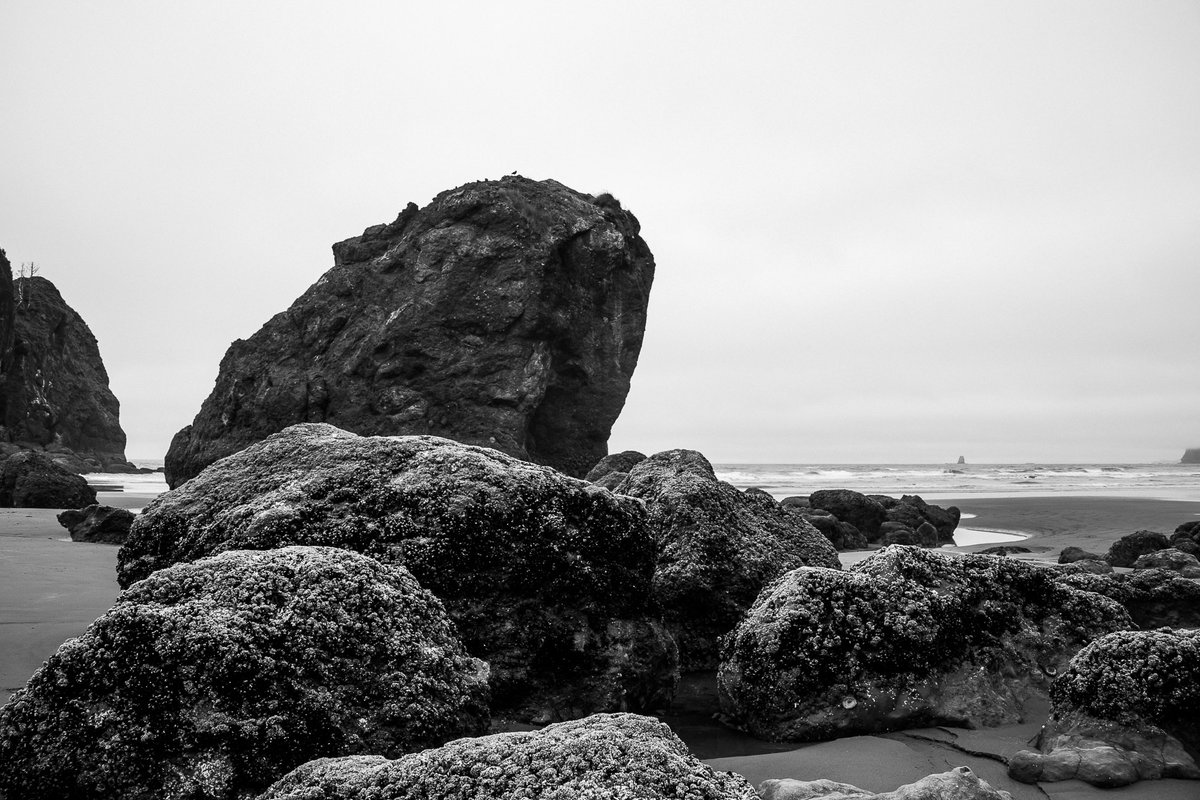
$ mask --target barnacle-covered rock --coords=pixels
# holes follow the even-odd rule
[[[493,708],[542,722],[605,710],[652,710],[668,704],[678,678],[675,644],[649,611],[655,550],[642,503],[499,452],[435,437],[361,437],[322,423],[294,425],[210,466],[184,485],[160,496],[139,515],[119,556],[118,574],[123,586],[165,565],[231,549],[265,549],[299,543],[343,547],[406,566],[422,584],[444,602],[469,652],[492,665]]]
[[[710,463],[702,454],[687,449],[661,452],[636,464],[615,491],[644,500],[658,548],[658,561],[654,576],[654,592],[668,626],[678,642],[683,669],[715,669],[718,638],[732,629],[766,584],[791,569],[803,566],[840,567],[836,551],[827,539],[799,516],[783,510],[766,492],[743,492],[717,479]]]
[[[1200,769],[1195,754],[1200,751],[1200,630],[1123,631],[1104,636],[1080,651],[1051,689],[1051,715],[1039,738],[1039,752],[1023,751],[1010,760],[1010,776],[1026,782],[1078,779],[1104,787],[1125,785],[1141,779],[1176,778],[1200,779]]]
[[[1147,530],[1140,530],[1122,537],[1112,544],[1105,557],[1114,567],[1132,567],[1139,556],[1169,548],[1171,544],[1165,534]]]
[[[1109,597],[1118,602],[1126,609],[1136,626],[1144,629],[1162,626],[1194,628],[1200,627],[1200,584],[1169,570],[1147,569],[1128,573],[1096,574],[1061,574],[1058,580],[1073,587]]]
[[[1196,556],[1173,547],[1139,556],[1132,565],[1134,570],[1151,569],[1164,569],[1177,572],[1181,572],[1190,567],[1195,568],[1200,567],[1200,561]]]
[[[1015,560],[973,555],[956,556],[912,547],[894,546],[878,551],[846,572],[808,567],[792,571],[765,589],[742,621],[724,641],[718,679],[722,709],[731,723],[764,739],[791,741],[818,740],[851,734],[933,724],[994,725],[1018,720],[1029,697],[1045,693],[1052,678],[1087,641],[1132,623],[1117,602],[1060,584],[1051,571]]]
[[[440,603],[405,570],[336,548],[290,547],[276,550],[232,552],[160,571],[123,592],[114,606],[80,637],[66,642],[0,712],[0,796],[7,798],[139,798],[204,800],[242,797],[261,790],[291,769],[314,757],[368,752],[398,755],[487,729],[487,666],[466,654]]]
[[[287,775],[260,796],[259,800],[406,800],[435,797],[439,800],[661,800],[758,800],[758,795],[744,778],[734,773],[716,771],[696,759],[666,725],[654,719],[628,714],[603,714],[548,726],[540,731],[505,733],[457,741],[395,760],[367,756],[311,761]]]
[[[1010,793],[997,789],[979,778],[969,767],[961,766],[945,772],[929,775],[913,783],[902,786],[893,791],[876,793],[847,784],[824,779],[813,781],[790,779],[768,779],[757,788],[762,800],[1013,800]]]

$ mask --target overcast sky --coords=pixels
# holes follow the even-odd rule
[[[1200,4],[1193,2],[545,2],[67,2],[6,0],[0,8],[0,240],[14,265],[33,260],[96,333],[134,457],[159,458],[211,390],[223,351],[287,306],[333,264],[329,246],[460,183],[517,172],[595,194],[608,190],[639,217],[658,266],[641,360],[609,449],[694,448],[718,462],[1009,462],[1177,460],[1186,446],[1200,446]]]

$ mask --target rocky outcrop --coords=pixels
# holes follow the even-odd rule
[[[945,772],[927,776],[913,783],[902,786],[893,791],[876,793],[847,784],[826,780],[807,781],[792,779],[769,779],[760,784],[758,791],[762,800],[1012,800],[1011,794],[995,788],[975,775],[969,767],[962,766]]]
[[[1134,562],[1132,566],[1134,570],[1149,569],[1164,569],[1182,573],[1187,577],[1200,577],[1200,561],[1193,555],[1172,547],[1139,556]]]
[[[929,547],[954,544],[953,534],[961,517],[957,507],[943,508],[926,503],[920,496],[906,495],[898,498],[882,495],[865,495],[852,490],[836,489],[813,492],[807,499],[807,507],[800,511],[811,521],[810,513],[823,511],[834,516],[837,521],[851,525],[864,537],[866,542],[889,544],[913,544]],[[786,505],[799,505],[800,498],[785,498]],[[846,533],[836,534],[832,539],[846,538]]]
[[[537,731],[505,733],[459,741],[394,760],[370,756],[317,760],[304,765],[274,784],[259,800],[402,800],[413,798],[471,798],[475,800],[505,800],[520,798],[603,800],[622,798],[656,800],[759,800],[748,781],[733,772],[717,772],[692,756],[685,745],[665,724],[650,718],[624,714],[594,716],[553,725]]]
[[[646,459],[646,455],[637,451],[624,451],[608,455],[595,464],[585,476],[585,480],[596,483],[613,474],[626,474],[637,464]]]
[[[1200,584],[1171,571],[1154,569],[1140,570],[1130,573],[1112,573],[1110,568],[1110,574],[1063,574],[1058,579],[1075,588],[1109,597],[1122,605],[1137,626],[1145,629],[1162,626],[1200,628]]]
[[[111,391],[95,337],[80,316],[67,304],[53,283],[42,277],[20,278],[12,282],[12,294],[0,295],[0,441],[12,448],[43,450],[71,471],[130,471],[135,468],[124,459],[126,437],[119,424],[119,403]],[[0,284],[11,274],[11,268],[0,270]]]
[[[471,654],[490,662],[494,707],[518,718],[545,722],[600,711],[656,709],[668,705],[679,676],[676,645],[652,614],[651,588],[656,552],[642,503],[496,451],[433,437],[361,437],[322,423],[295,425],[212,465],[183,486],[158,497],[140,513],[118,558],[118,577],[123,587],[169,564],[232,549],[264,549],[296,544],[342,546],[406,567],[445,604]]]
[[[42,453],[34,451],[20,451],[9,456],[0,463],[0,508],[76,508],[96,503],[96,494],[83,477],[63,468]]]
[[[1169,548],[1171,544],[1166,535],[1148,530],[1140,530],[1122,537],[1112,544],[1105,558],[1111,564],[1115,567],[1132,567],[1139,556]]]
[[[1200,464],[1200,448],[1188,448],[1182,457],[1180,463],[1185,464]]]
[[[847,571],[812,568],[794,570],[767,587],[734,631],[723,641],[719,681],[721,707],[731,723],[759,737],[779,741],[810,741],[861,733],[931,725],[990,726],[1019,720],[1030,697],[1045,694],[1052,678],[1082,646],[1098,636],[1132,624],[1117,602],[1061,584],[1053,571],[1012,559],[970,555],[954,556],[920,548],[895,546],[880,550]]]
[[[822,533],[838,551],[867,549],[868,544],[866,539],[857,528],[849,523],[837,519],[834,515],[823,509],[815,509],[808,506],[785,502],[780,505],[787,512],[795,514]]]
[[[614,492],[644,500],[659,555],[654,574],[654,593],[667,625],[678,643],[683,670],[714,669],[717,662],[717,641],[732,629],[766,584],[790,570],[802,566],[840,567],[836,552],[827,539],[799,517],[782,509],[766,492],[743,492],[718,479],[705,456],[692,450],[672,450],[656,454],[636,464]]]
[[[80,509],[68,509],[57,515],[58,522],[69,531],[72,541],[79,542],[119,544],[124,543],[136,514],[126,509],[97,504],[93,504]]]
[[[1026,782],[1078,779],[1103,787],[1123,786],[1139,780],[1165,778],[1200,779],[1200,771],[1195,754],[1200,752],[1200,631],[1159,629],[1152,631],[1124,631],[1107,635],[1084,648],[1072,661],[1067,672],[1051,687],[1051,714],[1039,737],[1038,751],[1021,751],[1010,760],[1009,773],[1013,778]]]
[[[880,527],[887,518],[886,511],[879,502],[853,490],[838,489],[816,491],[809,495],[810,508],[826,510],[840,520],[852,524],[870,541],[878,541],[880,537]]]
[[[297,766],[315,757],[369,752],[398,755],[487,730],[486,665],[466,655],[440,603],[404,570],[342,549],[291,547],[263,552],[233,552],[160,571],[131,587],[82,637],[66,642],[0,712],[0,795],[10,800],[58,797],[233,799],[252,795]]]
[[[248,340],[235,341],[222,360],[215,387],[190,426],[176,434],[166,458],[166,481],[176,487],[207,465],[295,422],[326,422],[365,435],[430,434],[497,449],[580,477],[607,452],[607,438],[624,402],[641,347],[654,262],[635,217],[609,195],[584,195],[555,182],[510,177],[466,185],[440,194],[422,210],[410,204],[393,223],[369,228],[360,236],[334,245],[335,265],[287,310],[275,316]]]
[[[953,506],[946,508],[926,503],[919,495],[904,495],[899,499],[882,495],[871,495],[867,497],[882,505],[887,522],[902,524],[916,534],[920,544],[927,547],[955,544],[953,536],[961,517],[960,509]],[[934,531],[921,530],[925,526],[930,526]]]

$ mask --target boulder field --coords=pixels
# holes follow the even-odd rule
[[[296,422],[326,422],[363,435],[429,434],[489,447],[581,477],[606,451],[610,430],[624,403],[641,348],[655,264],[636,218],[608,193],[593,197],[555,182],[508,176],[500,180],[475,182],[441,193],[422,209],[410,203],[395,221],[334,245],[334,266],[288,308],[246,340],[234,341],[223,358],[214,388],[191,423],[174,437],[166,457],[166,479],[173,488],[196,475],[206,466]]]
[[[954,556],[914,547],[897,545],[881,549],[847,571],[806,567],[788,573],[766,588],[722,646],[718,678],[722,710],[730,722],[758,737],[775,741],[812,741],[854,734],[933,725],[991,726],[1019,720],[1031,695],[1045,695],[1053,678],[1076,652],[1095,637],[1132,625],[1127,612],[1115,601],[1061,583],[1053,571],[1006,558],[969,555]]]
[[[9,800],[56,798],[161,798],[165,800],[232,800],[259,792],[293,768],[315,757],[369,752],[397,755],[487,730],[488,716],[487,666],[466,654],[441,604],[404,569],[337,548],[289,547],[267,551],[236,551],[162,569],[123,592],[114,606],[80,637],[67,641],[0,711],[0,795]]]
[[[519,719],[545,722],[604,711],[657,709],[669,704],[678,679],[678,649],[651,604],[656,551],[643,503],[499,452],[430,436],[362,437],[325,424],[309,423],[290,427],[212,465],[184,485],[155,499],[136,519],[118,557],[118,580],[125,587],[163,567],[229,550],[274,548],[297,544],[342,547],[405,567],[444,603],[470,653],[490,663],[494,709]]]

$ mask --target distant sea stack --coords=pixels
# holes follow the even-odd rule
[[[111,391],[96,339],[84,321],[64,300],[54,284],[43,277],[21,277],[13,281],[11,263],[0,250],[0,452],[10,454],[20,450],[41,450],[61,465],[76,472],[133,470],[125,458],[126,436],[119,423],[119,402]]]
[[[1188,448],[1181,459],[1180,463],[1187,464],[1200,464],[1200,448]]]
[[[410,203],[393,223],[368,228],[362,235],[333,245],[335,265],[287,309],[246,340],[235,340],[222,360],[216,385],[192,423],[175,435],[166,458],[166,479],[173,488],[199,473],[205,466],[297,422],[326,422],[362,435],[430,434],[493,448],[582,477],[606,452],[610,430],[623,406],[640,351],[655,264],[636,218],[609,194],[585,195],[557,182],[512,177],[473,183],[441,193],[423,209]]]

